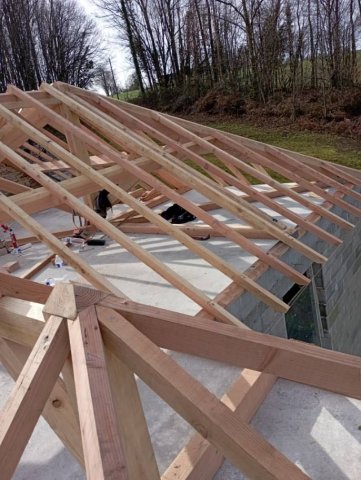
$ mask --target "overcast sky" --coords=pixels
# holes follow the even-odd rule
[[[94,4],[92,0],[75,0],[97,24],[104,38],[106,47],[110,51],[105,55],[110,56],[113,66],[122,88],[133,69],[131,63],[128,61],[129,53],[119,46],[119,42],[116,38],[116,32],[107,25],[104,20],[100,19],[99,16],[101,12]]]

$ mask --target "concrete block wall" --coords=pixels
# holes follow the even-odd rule
[[[343,240],[343,244],[337,247],[327,244],[311,234],[304,234],[301,241],[328,257],[328,261],[323,265],[319,267],[320,273],[315,279],[318,298],[318,306],[324,331],[324,337],[321,341],[323,346],[347,353],[361,355],[361,219],[354,218],[339,208],[335,207],[331,210],[357,226],[349,231],[341,229],[323,218],[318,222],[319,226]],[[245,293],[229,305],[228,309],[250,327],[255,330],[283,337],[287,337],[285,318],[283,314],[274,311],[256,299],[252,295]],[[269,269],[256,281],[281,299],[294,284],[273,269]],[[303,273],[310,267],[312,262],[295,251],[290,249],[281,257],[286,263],[294,266],[297,270]],[[347,202],[358,205],[348,197]]]
[[[327,263],[322,270],[323,278],[323,291],[320,298],[323,300],[328,331],[332,349],[346,353],[361,355],[361,222],[359,221],[355,229],[347,234],[344,239],[344,243],[339,248],[335,250]]]

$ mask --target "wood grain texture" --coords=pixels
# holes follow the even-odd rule
[[[1,477],[6,480],[11,478],[47,400],[54,386],[69,351],[69,345],[65,321],[57,317],[51,317],[45,326],[21,372],[11,394],[1,412],[0,427],[0,465]]]
[[[234,413],[204,387],[181,368],[177,363],[137,330],[123,317],[114,311],[101,307],[97,307],[103,337],[106,345],[116,355],[124,361],[162,398],[184,418],[204,437],[238,468],[252,479],[273,480],[305,479],[309,478],[244,422],[237,417]]]
[[[97,319],[95,307],[89,307],[80,313],[76,320],[68,320],[68,326],[75,381],[75,386],[79,415],[85,463],[88,480],[128,480],[128,476],[120,439],[117,429],[117,422],[107,370],[103,344]]]

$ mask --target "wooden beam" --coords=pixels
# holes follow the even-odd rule
[[[117,419],[118,431],[126,433],[122,438],[124,455],[125,456],[129,479],[134,480],[144,479],[151,480],[159,480],[160,477],[153,448],[135,378],[133,372],[116,356],[106,348],[106,357],[109,379],[112,391],[114,405]]]
[[[110,122],[98,117],[80,104],[49,85],[43,84],[42,88],[64,102],[66,105],[83,118],[92,123],[96,124],[101,131],[106,134],[113,134],[118,137],[124,145],[140,155],[147,155],[158,164],[177,175],[189,185],[196,189],[212,200],[218,203],[238,217],[244,219],[256,228],[261,228],[266,230],[280,240],[304,254],[314,261],[322,263],[326,260],[324,256],[303,244],[274,224],[270,218],[266,219],[258,210],[253,208],[239,197],[237,198],[237,202],[228,196],[217,187],[208,179],[190,167],[177,160],[175,157],[164,152],[159,152],[152,144],[148,144],[143,141],[139,141],[135,136],[124,127],[120,128],[115,126]]]
[[[49,396],[42,413],[43,417],[65,445],[69,451],[81,465],[84,465],[79,424],[71,404],[68,393],[61,378],[58,378],[52,391]],[[32,349],[0,338],[0,361],[14,380],[17,380]]]
[[[126,162],[118,154],[114,155],[114,151],[104,144],[103,148],[105,153],[116,162],[121,164],[127,170],[139,178],[144,179],[160,192],[164,193],[171,199],[201,219],[214,228],[221,232],[225,232],[225,235],[237,244],[245,248],[252,254],[256,255],[268,264],[284,273],[298,283],[303,284],[307,283],[307,280],[295,270],[273,257],[268,255],[259,248],[249,241],[235,232],[231,229],[203,211],[195,206],[193,203],[185,199],[176,192],[163,184],[137,166],[132,162]],[[84,131],[78,131],[76,127],[72,125],[72,130],[74,134],[84,135]],[[62,125],[66,125],[66,121],[59,116],[58,122],[62,121]],[[48,110],[40,105],[44,112],[49,114]],[[94,143],[94,137],[90,135],[90,141]],[[47,143],[47,148],[52,148],[51,144]],[[21,96],[25,94],[15,90]],[[24,125],[19,124],[20,128],[24,128]],[[54,117],[54,113],[50,112],[51,116]],[[7,118],[11,118],[11,116],[7,115]],[[53,152],[58,152],[58,148]]]
[[[231,265],[225,262],[219,257],[192,239],[185,233],[178,229],[148,208],[139,201],[109,180],[104,178],[90,167],[79,160],[75,156],[48,140],[48,148],[51,152],[53,144],[59,151],[59,157],[67,161],[74,169],[79,171],[121,200],[143,215],[154,224],[183,244],[193,252],[233,280],[241,285],[261,300],[278,311],[287,311],[289,307],[275,296],[239,272]],[[0,151],[4,152],[20,169],[49,190],[56,196],[101,229],[105,233],[107,229],[110,236],[129,251],[134,254],[150,267],[150,261],[154,270],[168,280],[173,279],[177,281],[178,287],[182,285],[180,289],[193,299],[197,297],[203,301],[201,293],[196,297],[185,281],[179,282],[180,277],[175,275],[172,270],[168,269],[134,242],[124,235],[121,235],[117,229],[94,213],[92,209],[88,208],[74,196],[72,196],[45,175],[26,162],[17,154],[0,142]],[[46,142],[46,137],[39,132],[33,131],[32,138],[41,144]],[[29,126],[29,130],[33,129]]]
[[[237,187],[242,192],[244,192],[256,201],[260,202],[287,218],[291,220],[297,225],[303,226],[305,230],[310,231],[327,241],[334,244],[340,244],[341,241],[318,227],[305,221],[302,217],[274,201],[266,195],[256,189],[251,185],[243,180],[239,180],[217,166],[191,151],[163,134],[146,123],[139,120],[135,117],[115,107],[110,103],[105,101],[99,97],[97,98],[100,105],[107,103],[111,112],[117,111],[120,118],[130,119],[130,121],[137,125],[145,131],[150,131],[160,139],[175,149],[186,152],[188,156],[199,166],[205,169],[206,172],[216,173],[217,177],[223,180],[229,185]],[[333,218],[344,225],[344,220],[326,210],[325,214],[333,216]],[[175,130],[180,128],[175,124],[171,124]],[[208,141],[202,138],[201,143]],[[266,174],[270,178],[270,182],[274,181]],[[159,119],[158,113],[156,118]]]
[[[12,201],[22,208],[28,213],[35,213],[50,208],[63,206],[63,203],[55,199],[44,187],[40,187],[30,192],[26,192],[12,196]],[[78,177],[62,181],[61,185],[71,193],[79,197],[89,193],[95,192],[99,186],[90,181],[84,176],[78,176]],[[120,184],[126,189],[130,188],[138,181],[135,177],[129,174],[117,165],[100,171],[103,176],[111,179]],[[147,160],[141,160],[140,163],[145,170],[151,169],[155,165]],[[11,220],[11,218],[0,212],[0,219],[1,223]]]
[[[209,235],[212,237],[224,237],[225,235],[212,228],[207,225],[199,224],[191,226],[181,225],[174,225],[176,228],[193,237],[200,237]],[[123,223],[117,228],[126,233],[141,234],[157,234],[164,235],[164,232],[156,226],[148,223],[129,223],[131,224]],[[236,232],[240,233],[247,238],[264,239],[272,239],[273,237],[261,230],[246,226],[236,226],[232,225],[229,227]]]
[[[205,295],[167,266],[163,264],[156,257],[140,247],[115,227],[101,217],[75,197],[71,195],[58,185],[40,172],[36,172],[36,178],[56,196],[67,203],[76,211],[121,245],[168,281],[195,302],[204,308],[221,321],[242,325],[240,321],[224,309],[220,308]],[[8,198],[0,193],[0,209],[5,209],[22,225],[37,236],[55,252],[60,255],[94,285],[104,290],[104,288],[114,293],[116,291],[119,295],[124,296],[121,292],[79,257],[66,247],[55,237],[50,234],[39,224],[23,212]],[[21,158],[16,159],[23,167],[31,176],[34,172],[29,164],[23,165]],[[0,143],[0,149],[6,149],[8,154],[14,159],[19,156]]]
[[[123,296],[122,292],[118,289],[110,282],[96,271],[93,267],[89,266],[81,257],[73,252],[59,240],[48,232],[41,224],[37,222],[28,215],[11,200],[11,199],[0,193],[0,210],[6,211],[7,213],[27,230],[31,232],[36,236],[54,252],[59,255],[82,276],[99,289],[114,293],[116,295]]]
[[[173,460],[162,476],[162,480],[211,480],[218,469],[222,466],[224,459],[223,455],[216,449],[204,438],[199,433],[195,433],[185,446]],[[221,401],[242,420],[248,423],[253,417],[272,388],[277,377],[245,369],[226,394],[222,397]]]
[[[20,184],[4,178],[0,178],[0,190],[2,190],[9,193],[16,194],[28,191],[33,191],[33,189],[29,187]]]
[[[4,93],[0,95],[0,104],[5,106],[10,109],[17,110],[24,108],[28,108],[32,106],[27,101],[19,100],[16,96],[9,93]],[[59,104],[59,101],[55,100],[47,94],[44,94],[44,92],[38,91],[29,92],[30,97],[39,100],[42,104],[49,105],[55,105]]]
[[[357,185],[361,185],[361,176],[360,171],[343,165],[337,164],[297,152],[288,150],[277,146],[273,147],[278,151],[284,153],[292,158],[300,161],[306,165],[313,166],[320,169],[320,170],[324,168],[326,172],[334,174],[354,185],[357,180]],[[211,136],[214,134],[215,129],[180,118],[165,114],[162,114],[168,118],[190,130],[199,134]],[[229,139],[232,139],[240,144],[243,144],[259,152],[264,153],[268,145],[259,141],[258,141],[228,132],[222,131],[222,134]],[[107,100],[117,104],[121,103],[122,107],[132,112],[137,112],[147,110],[143,108],[126,102],[121,102],[107,97]]]
[[[89,307],[78,314],[78,318],[74,321],[69,320],[68,325],[70,344],[73,363],[76,393],[79,415],[86,471],[88,480],[128,480],[127,468],[124,459],[119,433],[126,433],[117,431],[117,422],[106,365],[102,339],[100,333],[95,307]]]
[[[244,422],[237,417],[234,413],[204,387],[187,373],[169,356],[138,331],[122,316],[111,310],[96,307],[105,344],[138,375],[164,400],[172,407],[239,469],[252,479],[275,480],[304,479],[309,478]]]
[[[21,279],[17,277],[13,276],[5,276],[4,274],[0,274],[0,293],[3,295],[9,296],[14,298],[18,298],[39,303],[45,303],[47,299],[51,292],[51,287],[25,279]]]
[[[73,135],[70,130],[65,132],[65,133],[70,153],[89,166],[91,162],[89,155],[89,153],[84,143],[78,138]],[[64,105],[60,105],[58,108],[62,114],[68,121],[79,127],[81,126],[80,120],[78,116],[73,113],[69,108]],[[84,198],[85,203],[91,208],[93,208],[93,199],[91,195],[86,195]],[[72,170],[74,173],[74,168]]]
[[[22,371],[10,396],[1,412],[0,431],[0,465],[1,477],[6,480],[11,478],[47,400],[53,388],[69,351],[69,345],[65,323],[62,318],[52,317],[45,326],[28,359]]]
[[[49,265],[55,257],[55,253],[50,253],[52,254],[47,255],[42,259],[39,261],[34,265],[28,269],[28,270],[21,274],[21,278],[26,279],[30,279],[36,275],[39,272]]]
[[[361,385],[358,381],[361,367],[361,358],[320,348],[316,346],[302,342],[280,338],[244,329],[238,329],[230,325],[224,325],[199,318],[183,316],[175,319],[165,314],[154,319],[148,318],[145,322],[143,316],[133,316],[129,318],[134,326],[160,347],[192,355],[196,355],[216,361],[267,373],[290,380],[310,385],[354,398],[361,399]]]

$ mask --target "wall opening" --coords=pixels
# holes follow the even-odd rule
[[[309,285],[301,287],[295,284],[285,295],[282,299],[291,306],[289,310],[285,315],[285,318],[288,338],[296,339],[301,341],[318,345],[322,345],[323,331],[321,322],[320,307],[316,288],[314,267],[311,267],[305,274],[311,281]]]

